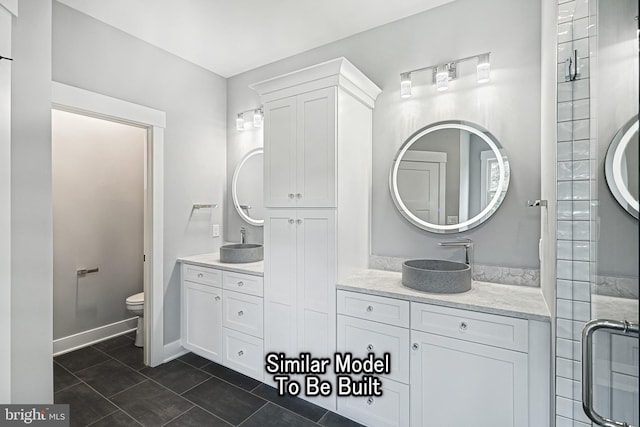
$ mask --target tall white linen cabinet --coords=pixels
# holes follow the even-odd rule
[[[264,229],[265,260],[264,283],[264,353],[281,352],[292,358],[306,351],[313,357],[333,357],[336,350],[336,281],[356,270],[368,267],[370,220],[372,113],[375,100],[381,90],[345,58],[339,58],[251,85],[261,95],[264,111],[264,199],[266,210]],[[336,394],[326,398],[307,398],[301,392],[300,396],[331,410],[336,410]],[[325,378],[335,383],[331,369]],[[269,374],[265,374],[265,381],[273,383]]]

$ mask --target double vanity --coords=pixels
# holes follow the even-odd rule
[[[264,113],[264,150],[249,151],[234,173],[231,196],[239,216],[251,225],[264,225],[264,262],[242,259],[257,247],[224,245],[219,253],[182,258],[182,347],[269,385],[276,385],[274,375],[265,373],[265,355],[273,351],[291,359],[308,352],[311,357],[333,359],[337,352],[359,358],[389,354],[390,369],[378,375],[383,395],[336,396],[340,380],[333,366],[319,377],[335,391],[327,396],[298,396],[368,426],[424,426],[429,425],[495,427],[549,426],[551,421],[550,316],[540,288],[473,282],[473,242],[467,238],[442,243],[466,249],[466,264],[442,260],[416,260],[405,263],[403,272],[370,269],[371,150],[372,108],[381,90],[345,58],[341,58],[251,85],[261,96]],[[450,120],[421,128],[400,147],[392,164],[389,181],[391,196],[401,215],[414,226],[432,233],[456,233],[468,231],[490,218],[505,198],[510,174],[508,158],[495,137],[485,129],[470,122]],[[248,180],[245,174],[252,166],[258,171]],[[361,374],[353,375],[355,381],[369,380]],[[291,377],[304,383],[302,374]],[[431,194],[426,201],[419,194]]]
[[[383,396],[349,397],[334,398],[338,413],[366,425],[377,426],[439,425],[536,426],[548,425],[550,416],[550,317],[539,288],[474,282],[470,290],[462,293],[427,293],[403,286],[401,272],[364,269],[340,281],[335,285],[337,351],[362,358],[373,352],[379,358],[385,353],[391,354],[391,373],[381,376]],[[182,326],[183,348],[258,380],[273,384],[271,375],[264,373],[263,262],[232,264],[220,262],[219,253],[182,258]]]

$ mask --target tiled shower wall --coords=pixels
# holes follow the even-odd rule
[[[594,102],[590,95],[590,71],[595,69],[589,47],[595,45],[594,40],[596,24],[595,7],[596,0],[559,0],[558,15],[557,158],[557,263],[556,267],[557,291],[556,348],[556,427],[586,427],[592,425],[582,409],[581,388],[581,331],[584,325],[591,317],[591,285],[592,275],[595,271],[595,240],[594,225],[597,190],[595,179],[595,133],[592,127],[595,123],[589,106]],[[573,55],[577,49],[579,73],[575,80],[568,80],[565,76],[565,60]]]

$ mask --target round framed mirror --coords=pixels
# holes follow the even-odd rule
[[[489,131],[471,122],[453,120],[434,123],[417,131],[406,140],[397,152],[390,171],[390,189],[393,201],[400,212],[410,223],[422,229],[437,233],[455,233],[472,229],[485,221],[495,212],[502,202],[508,189],[510,173],[507,157],[498,141]]]
[[[639,163],[638,132],[639,126],[637,114],[621,128],[617,132],[609,146],[605,159],[605,176],[607,184],[612,194],[619,204],[630,214],[636,218],[639,218]]]
[[[232,180],[232,197],[235,208],[242,219],[251,225],[260,226],[264,225],[263,182],[263,148],[258,148],[247,153],[242,159],[236,168]]]

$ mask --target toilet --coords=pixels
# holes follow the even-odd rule
[[[137,316],[139,316],[138,319],[136,335],[135,342],[135,346],[139,347],[143,347],[144,343],[144,320],[143,316],[144,310],[144,291],[130,296],[126,300],[126,306],[128,311]]]

